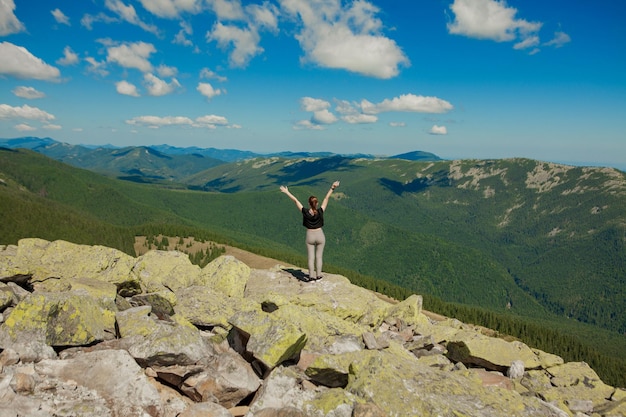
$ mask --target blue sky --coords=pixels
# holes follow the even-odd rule
[[[626,167],[626,2],[615,0],[508,0],[388,0],[384,1],[294,0],[236,1],[226,0],[0,0],[0,138],[29,136],[48,137],[71,144],[158,145],[231,148],[265,153],[290,150],[391,155],[416,150],[430,151],[446,159],[525,157],[548,161]]]

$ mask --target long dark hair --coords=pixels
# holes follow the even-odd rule
[[[308,200],[309,205],[314,215],[317,215],[318,213],[317,207],[318,203],[318,201],[317,197],[313,196],[310,196]]]

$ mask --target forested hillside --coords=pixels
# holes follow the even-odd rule
[[[333,180],[342,180],[327,210],[326,226],[327,246],[325,257],[328,267],[391,284],[421,294],[434,305],[441,301],[476,307],[512,318],[532,318],[537,325],[555,323],[567,333],[585,335],[604,344],[606,354],[625,358],[623,335],[626,329],[625,177],[621,171],[597,168],[576,168],[528,160],[418,162],[403,160],[376,160],[339,157],[294,159],[264,158],[217,166],[183,181],[195,190],[171,190],[151,185],[114,180],[89,171],[77,169],[27,150],[0,150],[0,210],[5,220],[0,226],[0,244],[12,244],[22,237],[71,240],[78,243],[103,244],[131,251],[134,234],[197,235],[286,258],[303,260],[304,234],[296,208],[277,188],[283,183],[304,202],[310,193],[322,197]]]

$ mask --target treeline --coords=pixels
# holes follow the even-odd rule
[[[170,242],[171,237],[165,236],[158,236],[150,235],[146,237],[144,245],[149,250],[153,249],[162,250],[176,250],[185,253],[189,256],[190,262],[202,268],[215,259],[224,254],[226,250],[224,246],[221,246],[212,241],[208,241],[202,238],[188,237],[187,240],[181,236],[178,236],[175,242]],[[196,248],[197,244],[202,247]]]

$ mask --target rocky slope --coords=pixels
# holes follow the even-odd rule
[[[16,246],[0,247],[0,349],[0,416],[236,416],[257,417],[280,416],[626,416],[626,390],[605,385],[586,363],[565,363],[560,357],[528,347],[522,343],[489,336],[484,330],[452,319],[434,322],[421,312],[421,296],[415,295],[400,303],[389,304],[338,275],[327,275],[320,281],[308,282],[300,269],[278,265],[270,269],[252,269],[231,255],[220,257],[202,269],[190,263],[183,253],[152,251],[136,258],[111,248],[25,238]]]

